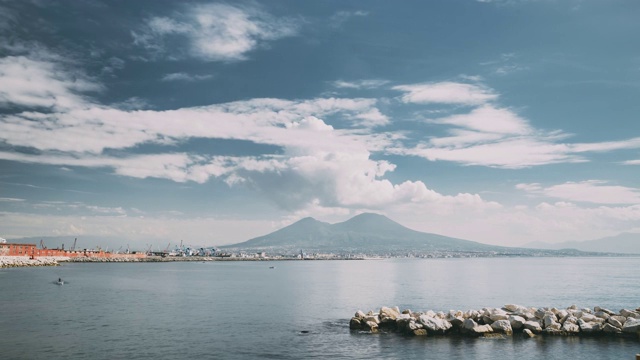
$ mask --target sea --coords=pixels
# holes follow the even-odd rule
[[[580,307],[600,306],[617,311],[623,308],[634,309],[640,306],[640,257],[601,257],[567,258],[544,258],[398,259],[329,261],[239,261],[142,263],[71,263],[56,267],[0,269],[0,359],[379,359],[634,359],[640,348],[639,339],[561,337],[543,336],[527,339],[518,335],[501,339],[446,337],[407,337],[394,333],[371,333],[349,330],[349,320],[357,310],[377,310],[382,306],[394,306],[415,311],[439,311],[477,309],[513,304],[565,308],[574,304]],[[67,282],[62,286],[54,284],[59,277]]]

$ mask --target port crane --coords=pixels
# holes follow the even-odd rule
[[[75,238],[74,241],[73,245],[70,250],[73,251],[75,251],[76,244],[77,242],[77,238]]]

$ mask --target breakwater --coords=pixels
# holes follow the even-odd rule
[[[437,335],[454,335],[483,337],[502,336],[510,336],[517,332],[529,337],[541,335],[582,336],[621,336],[640,337],[640,307],[633,310],[623,309],[617,312],[596,306],[592,309],[578,307],[573,305],[565,309],[527,307],[509,304],[501,308],[484,308],[480,310],[437,312],[431,310],[424,312],[402,311],[397,307],[382,307],[378,312],[370,311],[366,313],[359,310],[350,321],[350,329],[370,332],[387,331],[394,331],[402,334],[418,336]]]
[[[26,256],[0,256],[0,268],[18,267],[39,266],[55,266],[59,265],[59,262],[68,260],[70,258],[64,257],[39,257],[33,258]]]

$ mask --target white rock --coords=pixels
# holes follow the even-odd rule
[[[622,323],[621,323],[617,320],[612,317],[611,317],[607,319],[607,323],[612,325],[619,329],[622,329],[623,325]]]
[[[426,329],[431,332],[438,332],[442,333],[448,330],[452,327],[451,323],[443,319],[430,317],[423,315],[419,317],[419,321],[424,327]]]
[[[366,316],[364,312],[360,310],[359,310],[355,313],[355,317],[361,319],[365,317]]]
[[[489,317],[491,320],[492,321],[504,320],[508,320],[509,316],[506,312],[500,309],[493,309],[490,313]]]
[[[525,328],[537,333],[542,331],[542,328],[539,322],[537,321],[526,321],[524,325]]]
[[[567,321],[562,325],[562,330],[567,332],[568,333],[579,333],[580,331],[580,327],[576,323],[572,323]]]
[[[469,331],[474,330],[472,329],[479,325],[473,320],[469,318],[467,319],[465,319],[462,325],[462,328]]]
[[[520,316],[511,315],[513,316],[509,316],[509,319],[508,319],[512,328],[512,329],[517,330],[522,329],[526,321],[527,320]]]
[[[636,318],[631,318],[630,316],[625,323],[622,328],[622,331],[628,333],[635,333],[639,331],[640,331],[640,319]]]
[[[478,325],[472,329],[472,332],[478,335],[480,335],[493,332],[493,328],[489,325]]]
[[[513,332],[511,325],[509,321],[510,320],[503,319],[505,320],[496,320],[493,324],[492,322],[491,326],[494,331],[504,333],[510,336]]]
[[[543,323],[545,328],[547,328],[557,323],[557,319],[554,314],[546,314],[543,318]]]

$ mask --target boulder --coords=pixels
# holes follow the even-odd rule
[[[400,317],[396,319],[396,327],[399,331],[404,332],[408,332],[412,329],[409,328],[411,321],[416,322],[413,319],[407,316],[408,317]]]
[[[462,325],[462,329],[466,331],[472,331],[472,329],[479,325],[473,320],[469,318],[467,319],[465,319]]]
[[[368,315],[364,317],[363,321],[366,322],[374,322],[377,326],[380,322],[380,320],[378,316],[378,315]]]
[[[471,333],[480,336],[489,333],[493,332],[493,328],[489,325],[478,325],[472,329]]]
[[[582,316],[578,317],[586,322],[591,322],[596,320],[596,317],[593,315],[588,313],[584,313],[583,311]]]
[[[537,321],[526,321],[524,325],[525,329],[528,329],[534,332],[534,333],[538,333],[542,331],[542,328],[539,322]]]
[[[503,319],[505,320],[497,320],[491,324],[492,329],[496,332],[505,333],[503,334],[511,335],[513,332],[511,325],[509,321],[510,320]]]
[[[426,315],[422,315],[419,319],[419,323],[421,323],[426,330],[432,333],[444,333],[452,327],[451,323],[444,319],[429,317]]]
[[[542,321],[543,319],[544,328],[547,328],[555,324],[557,324],[557,319],[555,316],[555,314],[547,314],[543,317]]]
[[[519,316],[511,315],[508,319],[513,330],[519,330],[523,328],[526,321],[523,317]]]
[[[623,325],[622,323],[621,323],[617,320],[612,317],[611,317],[607,319],[607,323],[612,325],[619,329],[622,329]]]
[[[609,314],[603,311],[597,311],[593,314],[597,317],[600,318],[607,320],[610,316]]]
[[[578,319],[578,325],[580,328],[581,332],[585,333],[586,334],[591,334],[596,333],[600,331],[600,324],[598,323],[587,322],[582,319]]]
[[[624,324],[622,328],[622,331],[626,333],[636,333],[640,331],[640,319],[636,318],[631,318],[630,316]]]
[[[567,333],[572,334],[576,334],[580,332],[580,326],[575,323],[573,323],[566,321],[565,322],[562,326],[561,330],[566,332]]]
[[[379,316],[380,320],[384,322],[387,321],[391,321],[389,320],[395,321],[396,319],[400,314],[400,312],[388,307],[381,307],[380,311],[379,312]]]
[[[523,332],[524,336],[528,338],[532,338],[536,336],[531,330],[527,329],[526,328]]]
[[[490,313],[489,317],[493,323],[494,322],[500,320],[508,320],[509,316],[506,312],[500,309],[493,309]]]
[[[621,329],[618,328],[608,323],[605,323],[603,327],[602,325],[602,332],[607,333],[615,333],[613,334],[621,333]]]
[[[616,320],[622,324],[626,323],[627,317],[618,315],[614,315],[609,318],[614,319]]]
[[[620,311],[620,315],[625,317],[626,318],[630,317],[632,318],[636,318],[636,319],[640,318],[640,312],[627,310],[628,309],[623,309],[621,310]]]
[[[352,317],[350,321],[349,326],[351,330],[359,330],[362,328],[362,324],[359,318],[355,317]]]
[[[377,323],[373,321],[366,321],[363,325],[363,329],[366,330],[370,331],[373,333],[378,332],[378,330],[379,328]]]
[[[360,319],[362,319],[366,316],[364,312],[360,310],[359,310],[355,313],[354,317]]]

